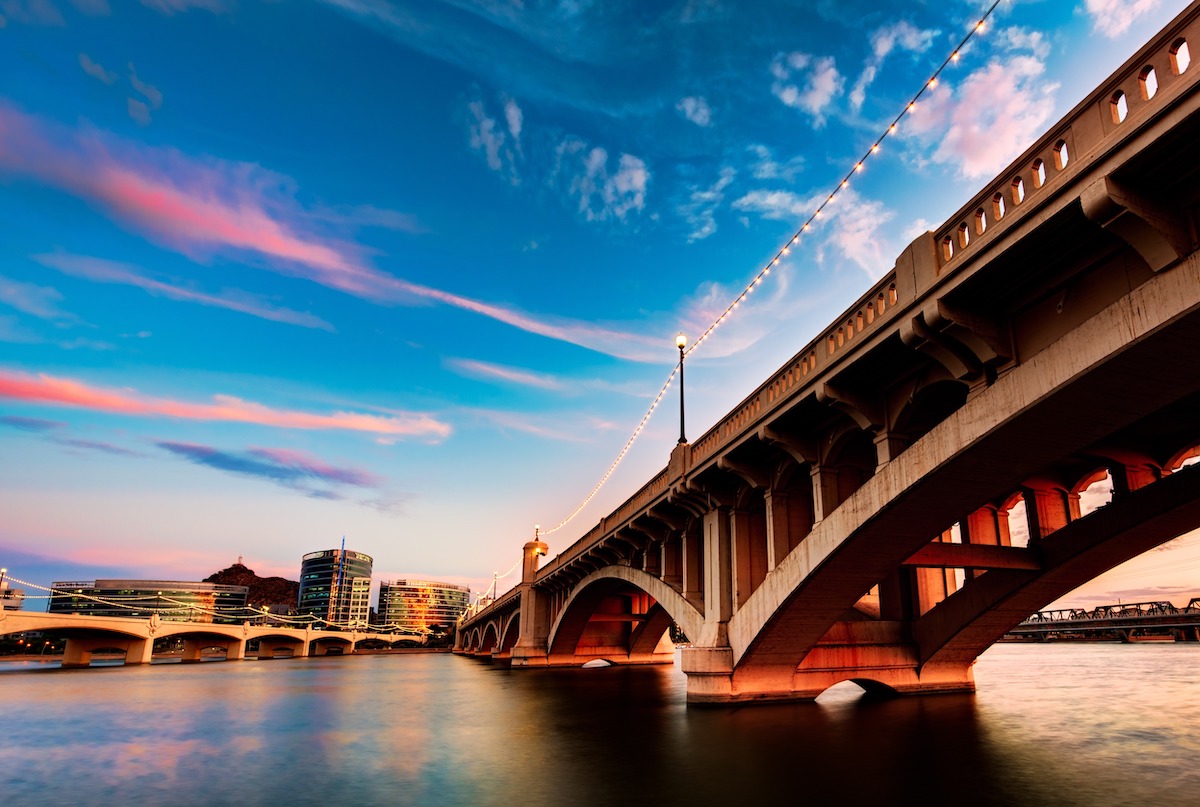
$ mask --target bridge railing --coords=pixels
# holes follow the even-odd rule
[[[1200,43],[1200,20],[1194,12],[1137,52],[1105,84],[1101,85],[939,228],[935,233],[939,271],[962,264],[965,258],[979,251],[1000,232],[1025,214],[1040,197],[1050,194],[1094,160],[1107,142],[1122,139],[1186,85],[1194,84],[1188,71],[1194,72],[1188,43]]]

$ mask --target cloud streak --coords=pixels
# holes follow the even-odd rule
[[[503,381],[522,386],[545,390],[560,390],[564,388],[563,382],[550,376],[529,371],[471,359],[456,358],[448,359],[446,363],[449,368],[456,372],[470,377]]]
[[[295,184],[255,165],[190,159],[173,150],[140,148],[92,133],[75,134],[19,111],[0,100],[0,172],[26,176],[86,200],[107,213],[112,219],[160,244],[199,260],[215,252],[250,253],[265,261],[272,271],[306,279],[383,305],[433,301],[478,314],[528,332],[622,358],[641,360],[654,354],[650,338],[562,318],[542,318],[447,291],[407,282],[369,266],[356,245],[308,232],[320,216],[302,209],[293,198],[277,190]],[[622,154],[615,172],[608,171],[606,151],[592,148],[571,186],[588,218],[624,217],[629,211],[642,208],[649,174],[638,158]]]
[[[158,447],[193,463],[232,473],[266,479],[323,498],[342,498],[331,491],[307,487],[314,482],[366,488],[378,488],[384,481],[363,469],[334,466],[308,454],[296,450],[273,448],[251,448],[243,452],[229,452],[205,445],[163,440],[155,443]]]
[[[119,415],[217,422],[234,422],[289,429],[358,431],[393,437],[411,437],[437,440],[447,437],[451,431],[451,426],[425,414],[411,413],[390,417],[343,411],[321,414],[278,409],[226,395],[214,395],[211,403],[197,403],[145,396],[128,389],[115,390],[92,386],[75,380],[41,374],[35,375],[0,370],[0,398],[30,403],[72,407]]]
[[[75,316],[57,307],[63,296],[56,289],[20,282],[0,275],[0,304],[5,304],[19,311],[44,320],[74,320]]]
[[[236,290],[226,290],[221,294],[210,294],[147,277],[135,266],[88,256],[59,253],[32,256],[41,264],[73,276],[97,282],[129,285],[142,289],[151,294],[177,300],[222,308],[272,321],[329,331],[335,331],[331,324],[312,314],[274,306],[249,293]],[[4,287],[0,280],[0,293]]]

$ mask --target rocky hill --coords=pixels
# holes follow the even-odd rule
[[[253,607],[280,605],[292,610],[296,607],[298,599],[299,583],[279,577],[260,577],[253,571],[240,563],[236,563],[203,579],[208,582],[226,585],[238,585],[247,586],[249,590],[247,604]]]

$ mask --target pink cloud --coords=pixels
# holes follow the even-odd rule
[[[546,390],[558,390],[563,388],[563,383],[552,377],[528,371],[476,360],[466,359],[451,359],[446,362],[453,370],[472,377],[481,378],[491,378]]]
[[[292,181],[252,164],[193,160],[173,150],[147,149],[100,136],[96,132],[73,133],[0,103],[0,171],[28,177],[88,201],[115,220],[156,242],[198,259],[219,251],[250,252],[265,260],[271,270],[302,278],[379,303],[410,303],[417,299],[439,302],[484,316],[526,331],[615,356],[642,360],[661,355],[658,340],[587,323],[540,320],[518,311],[398,279],[369,265],[362,257],[363,250],[353,244],[309,232],[322,215],[305,210],[280,189],[292,188]]]
[[[967,76],[955,90],[945,81],[931,92],[902,123],[901,131],[925,140],[938,137],[941,141],[931,157],[934,162],[957,167],[964,178],[989,178],[1002,169],[1039,135],[1054,111],[1053,95],[1060,85],[1044,80],[1044,63],[1036,53],[1010,55],[1004,60],[994,60]],[[1032,51],[1041,45],[1032,40],[1028,45]]]
[[[427,415],[415,413],[389,417],[342,411],[320,414],[274,409],[264,405],[224,395],[214,395],[211,403],[196,403],[145,396],[128,389],[114,390],[95,387],[74,380],[49,376],[0,371],[0,398],[35,403],[75,407],[101,412],[133,416],[163,417],[190,420],[234,422],[304,430],[351,430],[390,436],[444,438],[450,434],[450,426]]]

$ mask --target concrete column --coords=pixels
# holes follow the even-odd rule
[[[998,509],[995,505],[988,504],[969,515],[966,520],[960,523],[960,527],[964,543],[983,545],[1011,546],[1011,538],[1009,534],[1006,513],[1002,519]]]
[[[183,642],[182,659],[182,663],[193,663],[201,661],[201,653],[203,645],[200,640],[189,638],[184,638]]]
[[[884,429],[876,433],[873,438],[876,450],[877,462],[877,470],[887,464],[909,446],[911,442],[907,435]]]
[[[754,588],[753,573],[753,556],[754,552],[752,531],[750,527],[750,514],[742,509],[735,509],[730,512],[729,520],[732,570],[731,577],[733,584],[732,611],[736,612],[750,597]]]
[[[777,567],[787,555],[793,545],[790,534],[789,501],[787,494],[768,489],[764,493],[766,512],[766,567],[768,572]]]
[[[226,648],[226,661],[245,660],[247,641],[244,639],[230,641]]]
[[[134,664],[148,664],[152,661],[153,643],[153,637],[145,639],[131,639],[126,647],[126,655],[125,664],[129,665]]]
[[[661,578],[662,570],[661,566],[662,556],[661,546],[654,546],[646,549],[643,554],[643,570],[652,576]]]
[[[703,541],[702,536],[686,530],[680,537],[683,566],[683,593],[685,598],[696,603],[702,601],[704,592],[704,574]]]
[[[728,645],[727,623],[733,612],[733,570],[731,546],[729,507],[718,507],[704,515],[702,524],[704,547],[704,583],[705,623],[703,645],[713,647]]]
[[[661,561],[662,579],[668,586],[677,589],[682,588],[682,560],[681,556],[682,542],[680,538],[665,540],[659,547]]]
[[[1024,495],[1029,526],[1030,543],[1032,543],[1067,525],[1071,521],[1065,490],[1057,488],[1043,488],[1041,489],[1025,489]]]
[[[838,493],[838,469],[822,465],[814,464],[810,468],[813,486],[814,525],[822,520],[835,509],[839,502]]]
[[[91,647],[83,640],[67,638],[61,668],[88,667],[91,663]]]

